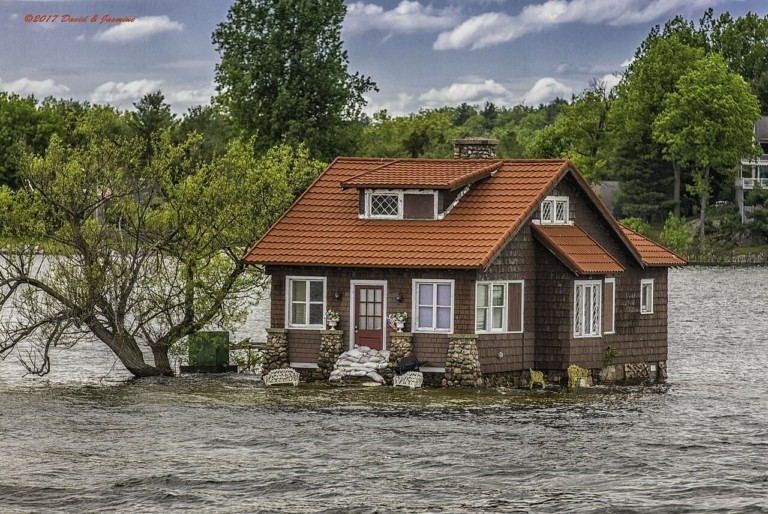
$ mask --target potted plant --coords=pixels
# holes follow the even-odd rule
[[[406,322],[408,316],[406,312],[398,312],[387,315],[391,326],[393,323],[397,330],[397,332],[401,332],[405,325],[405,320]]]
[[[340,316],[338,311],[332,310],[328,310],[325,314],[326,321],[331,329],[335,329],[337,325],[340,320]]]

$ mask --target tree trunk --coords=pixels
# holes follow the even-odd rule
[[[118,337],[114,337],[100,326],[93,324],[90,327],[93,333],[103,342],[109,347],[129,372],[137,378],[157,376],[174,376],[169,365],[164,369],[148,364],[144,359],[143,353],[136,342],[133,338]],[[166,350],[166,361],[168,361],[167,352]]]
[[[151,348],[153,355],[156,369],[162,372],[163,375],[170,376],[175,376],[170,364],[168,352],[168,347],[164,345],[153,345]]]
[[[709,199],[709,168],[707,168],[704,173],[703,181],[700,192],[700,216],[699,231],[700,249],[703,253],[705,249],[705,228],[706,210]]]
[[[674,182],[673,193],[673,210],[675,217],[680,218],[681,214],[681,172],[679,164],[677,161],[673,161]]]

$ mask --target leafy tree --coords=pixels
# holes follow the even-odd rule
[[[50,350],[54,347],[69,347],[86,338],[94,338],[110,348],[134,376],[172,375],[167,351],[175,343],[206,326],[227,326],[244,316],[249,302],[257,299],[264,280],[258,269],[243,266],[241,258],[248,246],[262,234],[293,199],[290,180],[304,182],[317,170],[317,163],[280,150],[256,160],[250,142],[235,140],[208,164],[188,158],[201,139],[195,134],[176,144],[167,130],[154,140],[152,158],[142,166],[143,140],[110,134],[117,114],[109,110],[89,110],[76,129],[82,144],[70,147],[54,135],[44,155],[26,149],[21,162],[22,176],[29,187],[16,191],[6,188],[0,191],[0,236],[7,251],[0,255],[0,355],[5,356],[17,349],[31,373],[45,374],[50,368]],[[171,180],[171,171],[179,166],[186,170],[178,184]],[[38,246],[48,249],[44,256],[37,255]],[[144,361],[147,348],[154,360]]]
[[[570,158],[590,182],[595,182],[607,177],[606,159],[608,130],[607,121],[613,97],[611,90],[601,81],[595,81],[580,97],[574,97],[571,103],[562,106],[560,115],[555,119],[554,124],[548,126],[536,133],[528,147],[528,154],[533,157],[549,158],[564,157]]]
[[[293,145],[305,143],[314,155],[329,161],[350,146],[349,123],[358,116],[365,101],[363,94],[375,88],[374,82],[358,73],[348,73],[348,55],[342,48],[341,29],[346,10],[343,0],[236,0],[230,9],[226,20],[217,26],[213,34],[213,42],[222,58],[215,71],[219,103],[223,105],[237,127],[248,135],[258,134],[257,147],[261,151],[281,142]]]
[[[647,237],[651,236],[652,229],[649,223],[642,219],[637,217],[629,217],[627,218],[623,218],[619,221],[624,225],[638,233]]]
[[[747,226],[754,236],[762,244],[768,243],[768,189],[757,187],[748,193],[750,194],[745,198],[745,204],[749,205],[753,207],[748,216]]]
[[[680,78],[675,91],[664,98],[662,111],[653,124],[653,137],[663,145],[665,158],[691,169],[694,179],[688,190],[699,198],[699,241],[704,244],[706,210],[711,196],[713,175],[733,167],[742,156],[755,153],[753,138],[753,127],[760,115],[759,104],[746,83],[740,76],[730,71],[722,57],[715,53],[697,62],[693,68]]]
[[[13,188],[21,186],[19,174],[18,161],[16,153],[17,145],[22,143],[37,150],[43,150],[47,145],[49,139],[52,134],[63,131],[64,126],[62,118],[54,110],[40,107],[34,97],[22,98],[15,94],[0,92],[0,185],[7,185]]]
[[[683,179],[682,171],[677,160],[664,161],[662,152],[663,148],[652,135],[652,126],[661,111],[665,97],[675,91],[679,78],[693,68],[705,55],[704,50],[687,45],[680,36],[674,35],[666,38],[650,38],[638,51],[638,55],[617,87],[616,98],[611,107],[608,122],[612,128],[613,154],[612,167],[615,171],[621,187],[619,202],[623,211],[629,215],[661,219],[670,208],[679,217]]]
[[[202,140],[199,149],[201,157],[205,162],[210,162],[216,154],[226,149],[227,145],[235,136],[230,119],[222,113],[218,106],[194,106],[189,108],[178,123],[176,131],[176,140],[181,141],[187,138],[191,133],[196,132],[202,136]]]
[[[693,231],[690,225],[682,218],[676,217],[671,211],[667,217],[662,230],[659,235],[660,241],[671,250],[681,255],[685,255],[690,248],[691,242],[693,238]]]
[[[140,101],[132,104],[136,110],[128,114],[128,121],[129,125],[134,131],[144,142],[144,147],[143,158],[145,161],[151,158],[153,147],[153,138],[164,129],[172,127],[175,122],[175,117],[171,110],[170,104],[166,103],[164,96],[160,90],[145,94]]]

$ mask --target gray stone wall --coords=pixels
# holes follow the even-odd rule
[[[399,359],[407,357],[411,357],[414,355],[413,348],[413,337],[411,333],[403,332],[395,332],[390,334],[388,347],[390,352],[389,361],[389,367],[383,373],[388,382],[391,382],[395,373],[394,369]]]
[[[484,380],[480,370],[480,365],[478,355],[477,340],[477,336],[473,334],[461,335],[463,334],[454,334],[449,343],[445,367],[445,373],[442,385],[448,387],[482,387],[484,384]]]
[[[342,353],[342,347],[343,331],[339,330],[326,330],[320,332],[321,338],[318,361],[319,374],[322,379],[327,380],[330,376],[335,364]]]
[[[267,331],[267,337],[262,364],[262,374],[266,374],[273,369],[286,368],[290,367],[289,364],[287,334],[287,330],[281,329],[269,328]]]

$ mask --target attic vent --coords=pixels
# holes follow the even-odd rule
[[[496,159],[496,147],[500,141],[499,140],[479,138],[465,138],[453,140],[454,148],[454,159]]]

